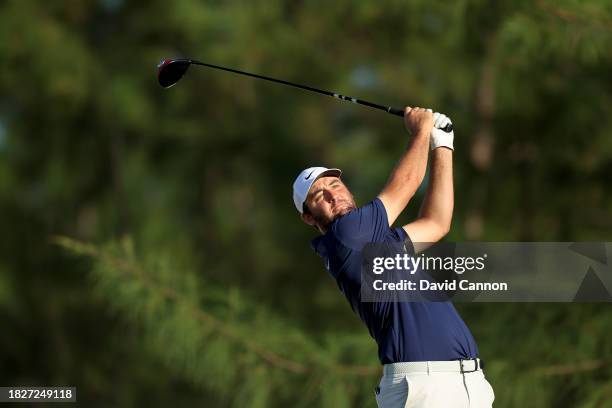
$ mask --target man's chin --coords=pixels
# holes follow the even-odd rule
[[[345,215],[357,207],[351,206],[344,206],[340,208],[339,208],[332,218],[335,220],[337,218]]]
[[[343,206],[339,208],[332,214],[330,218],[319,217],[315,217],[318,223],[318,225],[324,229],[328,229],[329,225],[338,218],[339,218],[347,214],[351,211],[357,207],[353,205],[346,205],[348,206]]]

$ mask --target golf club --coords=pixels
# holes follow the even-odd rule
[[[375,103],[346,96],[336,93],[282,80],[215,65],[202,62],[196,60],[181,58],[183,59],[162,59],[157,66],[157,76],[160,85],[165,88],[169,88],[178,82],[186,72],[190,65],[199,65],[231,72],[286,85],[322,94],[346,101],[363,105],[382,110],[391,114],[403,117],[405,113],[403,109],[380,105]],[[453,130],[452,123],[441,129],[446,132],[450,132]]]

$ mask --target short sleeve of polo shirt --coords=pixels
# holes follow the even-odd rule
[[[368,243],[383,241],[390,228],[388,222],[386,210],[382,202],[379,198],[375,198],[372,202],[354,210],[339,219],[332,228],[335,236],[338,241],[348,248],[359,251]]]

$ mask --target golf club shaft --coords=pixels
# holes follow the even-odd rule
[[[206,63],[199,61],[190,59],[189,62],[192,64],[199,65],[222,70],[270,81],[322,94],[346,101],[363,105],[382,110],[391,114],[403,117],[404,115],[404,110],[397,108],[385,106],[351,97],[346,96],[336,93],[286,81],[233,69]]]

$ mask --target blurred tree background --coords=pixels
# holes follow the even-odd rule
[[[161,57],[184,56],[307,84],[395,106],[427,106],[450,115],[456,128],[456,210],[450,240],[517,241],[607,241],[612,227],[612,114],[612,3],[605,0],[479,1],[239,1],[5,0],[0,3],[0,223],[4,231],[0,244],[0,385],[73,385],[82,406],[375,406],[373,390],[381,375],[374,344],[308,245],[315,232],[300,222],[291,199],[291,182],[302,168],[316,164],[341,167],[360,205],[375,197],[410,138],[399,118],[286,87],[206,69],[193,69],[179,85],[167,91],[157,85],[154,66]],[[612,407],[612,315],[608,304],[461,304],[457,306],[477,339],[488,377],[496,392],[496,407],[535,406]],[[410,220],[419,208],[413,204],[400,221]]]

